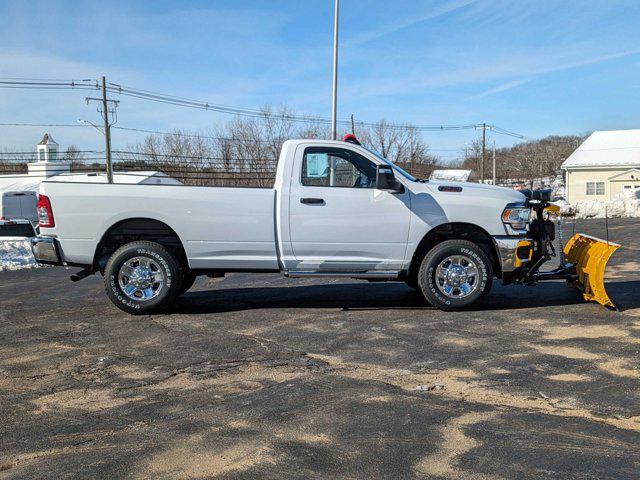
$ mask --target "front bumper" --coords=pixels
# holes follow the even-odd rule
[[[522,236],[495,236],[493,237],[498,253],[502,273],[510,273],[521,267],[532,260],[534,248],[534,241],[528,237]]]
[[[37,236],[31,239],[31,247],[35,258],[38,263],[52,265],[63,265],[60,253],[60,249],[56,238]]]

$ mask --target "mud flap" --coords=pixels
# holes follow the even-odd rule
[[[564,249],[565,256],[569,262],[575,265],[576,271],[578,277],[577,286],[582,292],[585,300],[597,302],[604,306],[615,309],[616,308],[607,293],[604,284],[604,277],[606,265],[610,257],[620,246],[619,244],[600,239],[583,234],[575,234],[567,243]]]

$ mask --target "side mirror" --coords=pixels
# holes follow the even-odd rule
[[[534,190],[532,195],[534,200],[538,200],[543,202],[547,202],[551,201],[551,199],[552,189],[537,189],[539,190]]]
[[[386,165],[378,165],[376,175],[376,188],[380,190],[390,191],[396,193],[400,193],[404,192],[404,186],[396,179],[394,175],[393,170],[390,166]]]

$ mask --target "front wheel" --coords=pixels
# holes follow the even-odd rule
[[[448,240],[431,249],[424,257],[418,275],[418,282],[421,290],[426,298],[433,306],[446,311],[461,309],[472,305],[479,301],[490,291],[493,277],[491,261],[483,250],[474,243],[463,240]]]
[[[175,256],[165,248],[157,243],[146,241],[136,241],[125,245],[116,250],[110,258],[105,268],[104,282],[107,295],[118,308],[130,314],[146,314],[155,312],[171,304],[180,293],[183,273],[179,263]]]

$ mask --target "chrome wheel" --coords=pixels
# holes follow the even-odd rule
[[[467,297],[477,289],[479,284],[479,270],[475,261],[468,257],[463,255],[454,255],[446,258],[439,263],[436,269],[435,277],[436,285],[441,292],[448,297],[459,299]]]
[[[124,262],[119,271],[118,276],[119,285],[122,290],[130,299],[141,302],[147,301],[158,296],[166,284],[164,273],[156,261],[147,257],[134,257]]]

